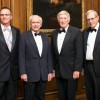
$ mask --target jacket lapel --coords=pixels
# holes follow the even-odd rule
[[[84,36],[84,50],[86,53],[87,45],[87,41],[89,33],[88,29],[89,30],[88,28],[87,30],[84,34],[83,32]]]
[[[66,33],[62,46],[61,53],[62,53],[65,47],[68,42],[72,32],[71,31],[71,27],[70,25]]]
[[[57,30],[56,33],[53,34],[55,35],[53,40],[54,42],[53,41],[55,49],[58,54],[60,53],[58,51],[57,40],[59,30]]]
[[[1,41],[4,45],[7,50],[8,50],[8,46],[7,45],[4,37],[3,34],[1,27],[0,25],[0,39]]]
[[[99,42],[100,44],[100,25],[99,27],[96,38],[94,46],[94,51],[98,45],[99,44],[100,46]]]
[[[32,44],[35,50],[38,55],[39,56],[40,56],[38,50],[35,40],[32,34],[31,29],[28,34],[29,39],[28,37],[29,40]]]
[[[43,45],[42,52],[41,56],[45,53],[46,43],[44,35],[41,33],[42,45]]]
[[[12,48],[13,50],[16,38],[16,30],[12,27],[11,26],[12,34]]]

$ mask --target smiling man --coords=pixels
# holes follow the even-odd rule
[[[77,85],[77,80],[79,77],[80,72],[82,67],[82,57],[83,59],[82,53],[83,55],[82,48],[82,35],[80,29],[74,27],[70,25],[69,26],[70,20],[70,14],[66,11],[62,10],[64,11],[59,12],[57,16],[58,22],[60,26],[60,28],[53,31],[51,39],[51,44],[53,63],[54,68],[55,72],[56,82],[57,80],[57,85],[59,96],[59,100],[75,100],[76,89]]]
[[[87,11],[86,15],[86,19],[89,26],[89,28],[88,28],[83,31],[84,47],[84,72],[86,87],[87,100],[100,100],[100,30],[99,17],[96,11],[92,10],[88,10],[90,11]]]
[[[36,15],[32,15],[30,18],[30,23],[31,29],[22,34],[20,38],[19,51],[19,66],[21,79],[24,81],[25,89],[24,100],[45,100],[45,95],[46,85],[47,81],[51,81],[52,77],[53,67],[52,69],[51,55],[49,43],[47,36],[42,32],[40,32],[40,29],[42,25],[42,18],[40,16]]]
[[[17,100],[17,90],[18,90],[17,88],[18,84],[17,84],[18,82],[19,72],[18,68],[19,70],[18,63],[18,48],[19,38],[20,30],[11,25],[12,15],[12,14],[11,10],[7,7],[2,7],[0,11],[0,22],[1,20],[0,27],[0,100]]]

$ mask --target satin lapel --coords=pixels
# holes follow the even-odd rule
[[[94,51],[99,44],[100,46],[100,25],[99,27],[96,38],[94,48]]]
[[[13,40],[12,41],[12,48],[13,50],[14,46],[16,38],[16,30],[15,29],[11,27]]]
[[[45,53],[46,43],[45,38],[42,34],[41,32],[42,43],[43,47],[41,56]]]
[[[87,41],[89,33],[88,29],[84,34],[83,32],[84,36],[84,50],[86,53],[87,45]]]
[[[54,33],[54,37],[52,38],[54,38],[53,40],[54,42],[53,41],[55,49],[58,54],[59,54],[58,50],[57,41],[58,33],[58,29],[56,33]]]
[[[0,25],[0,39],[6,48],[7,50],[8,48],[8,47],[4,38],[3,33]]]
[[[29,41],[31,42],[34,48],[38,55],[39,55],[38,49],[34,38],[31,31],[29,31],[28,36]]]
[[[70,26],[69,26],[68,30],[65,36],[62,47],[61,52],[62,53],[66,45],[67,44],[69,39],[71,35],[71,31]]]

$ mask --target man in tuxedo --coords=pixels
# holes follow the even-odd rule
[[[89,26],[89,28],[85,29],[83,32],[84,48],[84,72],[86,87],[87,100],[100,100],[100,30],[99,17],[96,11],[92,10],[90,10],[86,12],[86,16],[87,22]]]
[[[11,25],[10,26],[10,22],[12,18],[12,14],[11,10],[7,7],[2,7],[0,11],[0,22],[1,20],[0,27],[0,100],[17,100],[17,88],[18,90],[17,86],[19,73],[18,67],[19,69],[18,64],[18,48],[19,38],[20,30]]]
[[[24,82],[25,87],[24,96],[24,100],[45,100],[45,93],[47,80],[50,81],[51,81],[53,75],[52,74],[53,71],[51,57],[51,50],[50,48],[48,39],[46,35],[42,32],[40,32],[40,29],[42,25],[42,18],[40,16],[36,15],[32,15],[30,18],[30,23],[31,29],[22,34],[20,38],[19,51],[19,66],[21,78]]]
[[[79,77],[80,72],[82,67],[82,57],[83,59],[82,52],[82,34],[80,30],[80,29],[74,27],[69,25],[70,19],[70,15],[67,11],[63,10],[64,11],[59,12],[57,16],[58,22],[60,26],[60,28],[53,31],[51,39],[51,44],[53,63],[55,74],[57,85],[59,97],[59,100],[75,100],[75,97],[77,85],[77,81]]]

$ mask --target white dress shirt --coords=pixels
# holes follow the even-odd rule
[[[7,27],[6,27],[1,24],[1,26],[5,40],[9,50],[11,53],[12,45],[12,35],[11,26],[10,25]]]
[[[65,29],[65,32],[58,33],[57,41],[57,45],[59,54],[60,54],[62,47],[65,36],[68,29],[68,25]]]
[[[93,54],[94,46],[97,34],[97,33],[99,26],[99,22],[94,29],[96,29],[96,33],[95,31],[91,32],[89,32],[87,43],[87,47],[86,56],[86,60],[93,60]]]
[[[42,53],[43,45],[41,35],[39,35],[35,36],[35,33],[37,32],[32,31],[33,36],[35,40],[38,50],[40,57]]]

